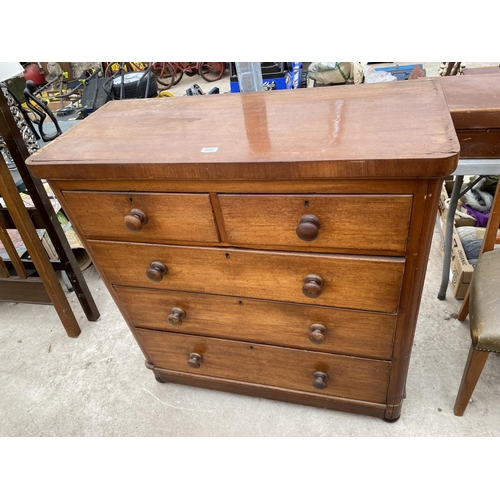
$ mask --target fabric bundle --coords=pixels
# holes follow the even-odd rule
[[[468,261],[474,267],[479,257],[486,230],[484,227],[464,226],[456,228],[458,234]],[[495,245],[495,248],[500,247],[500,245]]]
[[[472,266],[475,265],[479,256],[485,233],[485,228],[482,227],[466,226],[456,228],[466,255],[467,259]]]
[[[477,184],[464,194],[461,199],[462,204],[469,214],[476,219],[476,226],[486,228],[489,218],[489,213],[493,203],[494,195],[498,181],[498,176],[486,176],[480,180]],[[474,178],[470,181],[473,182]]]

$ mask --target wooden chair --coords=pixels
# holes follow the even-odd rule
[[[472,342],[455,405],[454,410],[455,415],[459,416],[463,415],[487,360],[490,352],[500,353],[500,309],[499,305],[500,289],[500,250],[494,250],[480,255],[474,271],[470,288],[470,327]]]
[[[458,315],[459,320],[465,320],[468,314],[470,315],[470,327],[472,342],[454,408],[455,415],[459,416],[463,415],[487,360],[490,352],[500,353],[500,280],[500,250],[494,248],[497,233],[500,221],[500,190],[498,184],[496,191],[485,234],[479,258],[474,270],[472,281]]]
[[[100,315],[75,257],[45,190],[41,180],[33,178],[24,163],[30,154],[4,94],[0,90],[0,133],[23,181],[26,190],[33,202],[35,208],[27,210],[20,196],[15,182],[2,155],[0,153],[0,195],[6,204],[6,208],[0,208],[0,240],[8,253],[9,259],[0,259],[0,300],[14,302],[31,302],[45,304],[53,304],[69,336],[76,337],[82,332],[57,277],[56,270],[64,271],[72,285],[88,320],[96,322]],[[50,261],[37,233],[37,228],[46,230],[60,260]],[[18,254],[10,238],[7,229],[18,229],[30,258],[22,259]],[[33,269],[37,271],[38,277],[31,277]]]

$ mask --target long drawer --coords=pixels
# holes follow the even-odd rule
[[[314,393],[378,403],[385,403],[390,369],[390,362],[270,346],[246,342],[240,342],[149,330],[136,329],[142,344],[149,354],[155,366],[165,369],[183,372],[189,372],[231,380],[241,381]]]
[[[382,251],[386,250],[404,252],[406,247],[411,209],[413,197],[409,195],[228,195],[218,195],[228,242],[236,245],[247,244],[279,247],[324,248],[332,248],[343,251],[353,250]]]
[[[404,269],[404,260],[400,258],[378,257],[352,257],[336,255],[254,251],[230,249],[139,244],[89,240],[95,257],[106,277],[113,284],[196,292],[263,299],[393,313],[397,311]]]
[[[212,242],[217,243],[219,238],[210,200],[208,194],[141,193],[131,192],[81,192],[63,191],[64,196],[85,235],[91,237],[121,238],[131,241],[177,241],[207,243]]]
[[[396,316],[394,315],[276,302],[173,291],[155,290],[116,286],[115,290],[121,303],[136,327],[203,335],[221,338],[250,341],[262,343],[383,359],[391,359]]]

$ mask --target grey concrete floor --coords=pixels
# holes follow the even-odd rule
[[[83,273],[101,313],[100,321],[88,323],[74,294],[67,295],[83,331],[78,339],[67,338],[53,306],[0,303],[0,436],[296,436],[325,437],[376,436],[380,437],[441,436],[500,436],[500,357],[493,354],[488,361],[464,417],[453,416],[453,406],[470,344],[468,319],[462,323],[455,318],[461,304],[449,290],[446,301],[437,300],[442,262],[439,246],[439,235],[436,228],[432,245],[407,383],[407,395],[399,421],[391,424],[381,419],[172,384],[159,384],[145,367],[143,355],[93,265]],[[187,86],[196,82],[191,78]]]

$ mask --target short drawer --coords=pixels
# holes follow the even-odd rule
[[[97,264],[111,284],[185,291],[319,305],[393,313],[397,311],[404,269],[404,259],[397,257],[351,257],[327,254],[310,254],[295,252],[272,252],[230,249],[110,242],[89,240]]]
[[[263,245],[275,247],[291,247],[335,249],[339,251],[359,250],[404,252],[406,248],[412,201],[412,195],[231,195],[219,195],[219,201],[222,211],[227,239],[230,244],[242,244]]]
[[[156,241],[211,242],[218,242],[219,239],[211,204],[208,194],[170,194],[123,192],[84,192],[64,191],[63,193],[72,213],[87,238],[98,237],[114,238],[132,241]]]
[[[332,396],[385,404],[390,370],[390,362],[262,345],[257,343],[241,342],[149,330],[137,329],[141,342],[155,365],[159,368],[258,384]]]
[[[233,297],[227,297],[203,294],[154,290],[117,286],[115,290],[123,306],[135,326],[144,328],[202,335],[228,339],[252,341],[267,344],[384,359],[391,359],[396,315],[338,309]]]

